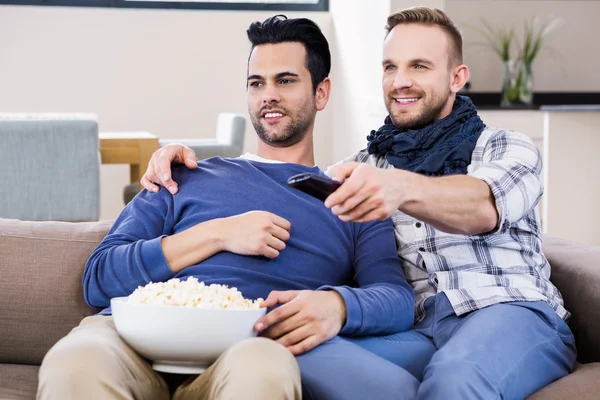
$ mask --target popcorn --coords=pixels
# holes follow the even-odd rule
[[[192,308],[215,309],[259,309],[264,300],[262,298],[252,301],[243,297],[241,292],[235,288],[230,288],[225,285],[214,284],[206,285],[202,282],[198,282],[197,278],[191,277],[184,281],[180,281],[177,277],[165,282],[161,282],[155,283],[151,282],[144,286],[140,286],[131,294],[127,297],[127,302],[131,303],[146,304],[156,304],[187,307]]]

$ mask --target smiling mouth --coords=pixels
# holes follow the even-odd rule
[[[416,97],[414,98],[394,98],[395,102],[402,105],[407,105],[415,103],[420,99]]]
[[[284,116],[284,114],[277,112],[271,112],[273,113],[268,113],[264,114],[263,118],[268,119],[280,118]]]

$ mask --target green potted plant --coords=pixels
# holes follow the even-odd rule
[[[499,56],[504,65],[504,77],[503,81],[501,106],[507,107],[516,106],[531,106],[533,102],[533,84],[532,65],[548,37],[559,25],[562,20],[554,18],[541,22],[537,16],[525,21],[523,40],[520,42],[513,26],[494,28],[485,18],[481,18],[484,28],[471,27],[484,37],[486,46]],[[513,56],[513,48],[517,49],[516,56]]]

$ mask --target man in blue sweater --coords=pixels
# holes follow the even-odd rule
[[[343,222],[328,210],[322,202],[287,185],[288,177],[304,172],[323,173],[313,165],[313,129],[316,113],[325,107],[330,93],[330,55],[326,39],[314,22],[304,19],[287,20],[278,16],[250,26],[247,33],[252,45],[248,66],[248,109],[260,140],[257,154],[234,159],[213,158],[200,162],[194,171],[181,166],[172,172],[179,183],[179,194],[142,192],[126,207],[86,264],[83,281],[85,300],[90,306],[104,308],[100,315],[89,317],[49,351],[40,368],[38,399],[169,399],[195,399],[298,399],[302,397],[324,399],[411,398],[418,381],[405,370],[340,336],[349,338],[392,334],[410,329],[414,316],[414,295],[404,276],[397,253],[391,220],[364,223]],[[128,295],[140,285],[175,278],[195,277],[200,281],[238,287],[246,298],[266,298],[265,306],[273,308],[254,325],[260,336],[231,347],[205,372],[169,388],[164,376],[158,373],[119,338],[108,307],[111,298]]]

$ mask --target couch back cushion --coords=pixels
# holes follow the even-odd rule
[[[99,311],[88,307],[83,298],[82,275],[85,264],[90,254],[104,237],[112,225],[112,221],[106,221],[79,223],[59,222],[32,222],[4,219],[0,219],[0,363],[30,364],[39,365],[47,351],[85,317]]]
[[[582,363],[600,362],[600,271],[599,267],[600,259],[600,247],[551,236],[545,236],[544,241],[544,252],[551,264],[551,280],[559,290],[563,296],[565,307],[571,314],[569,325],[575,337],[578,353],[578,361]]]

